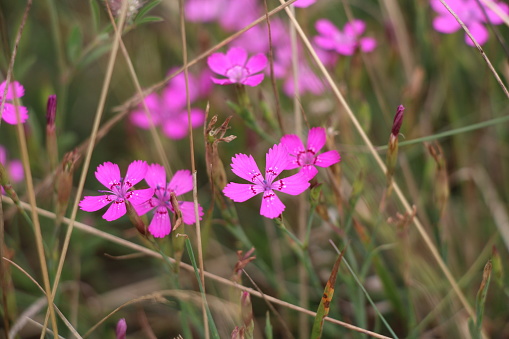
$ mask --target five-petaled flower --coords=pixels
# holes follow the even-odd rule
[[[340,161],[341,158],[339,153],[335,150],[328,151],[320,154],[317,153],[322,149],[326,142],[326,133],[324,127],[314,127],[309,130],[307,144],[306,148],[298,136],[293,134],[284,135],[281,139],[281,143],[286,146],[290,154],[292,160],[285,169],[289,170],[301,167],[303,172],[307,172],[312,179],[317,172],[315,166],[324,167],[328,167]]]
[[[17,124],[17,117],[16,108],[12,103],[5,102],[3,111],[1,115],[2,119],[9,124]],[[5,99],[11,101],[17,98],[21,98],[24,94],[24,88],[19,82],[15,81],[10,83],[6,94]],[[19,113],[20,123],[24,123],[28,118],[27,108],[23,106],[18,106],[17,109]],[[6,80],[0,84],[0,102],[2,101],[6,84]]]
[[[472,35],[481,46],[488,40],[488,31],[483,24],[488,22],[494,25],[498,25],[503,22],[501,18],[481,1],[475,0],[447,0],[448,5],[461,20],[470,31]],[[431,0],[431,6],[439,15],[433,21],[433,27],[439,32],[448,34],[455,32],[461,28],[460,24],[439,0]],[[509,14],[509,5],[494,1],[503,12]],[[475,46],[472,41],[465,33],[465,42],[471,46]]]
[[[226,54],[220,53],[215,53],[210,56],[207,61],[211,70],[216,73],[226,77],[226,79],[220,79],[212,77],[212,81],[217,84],[223,85],[232,84],[241,84],[251,86],[256,86],[262,82],[264,78],[264,74],[255,74],[262,71],[267,65],[267,57],[262,53],[257,54],[248,59],[247,53],[243,48],[237,47],[231,47]]]
[[[252,156],[243,154],[237,154],[232,159],[232,171],[238,176],[252,183],[250,184],[229,183],[223,190],[224,194],[235,202],[243,202],[263,192],[263,197],[260,212],[260,214],[268,218],[276,218],[284,211],[285,206],[281,201],[274,191],[278,191],[292,195],[297,195],[303,192],[310,186],[309,177],[306,173],[300,172],[289,177],[276,180],[276,177],[290,165],[291,159],[285,146],[281,144],[276,144],[270,149],[266,155],[266,165],[265,176],[263,176]]]
[[[377,44],[375,39],[371,37],[359,37],[365,32],[365,24],[362,20],[356,19],[345,24],[343,31],[339,30],[332,22],[326,19],[321,19],[316,22],[315,27],[320,35],[316,36],[314,40],[317,45],[325,50],[332,50],[343,55],[353,55],[357,48],[364,52],[370,52],[374,50]]]
[[[135,190],[131,190],[133,186],[143,180],[148,168],[147,162],[138,160],[131,163],[128,168],[126,176],[122,179],[118,165],[110,162],[106,162],[98,167],[95,173],[97,180],[109,189],[98,191],[108,194],[100,196],[85,196],[79,205],[82,210],[90,212],[96,211],[111,203],[111,205],[103,216],[105,220],[110,221],[118,219],[126,213],[126,200],[134,206],[144,203],[152,197],[154,193],[154,188]]]
[[[175,213],[174,209],[171,203],[171,192],[178,196],[191,191],[193,187],[193,182],[191,173],[187,170],[180,170],[175,173],[169,183],[166,180],[166,173],[164,167],[158,164],[153,164],[149,166],[145,179],[148,185],[155,190],[155,196],[151,198],[141,205],[134,206],[138,214],[142,215],[152,210],[154,215],[147,230],[156,238],[161,238],[171,233],[172,227],[169,212]],[[192,225],[196,221],[193,202],[182,202],[178,201],[179,208],[182,213],[182,219],[185,224]],[[199,217],[203,216],[203,209],[199,205]]]

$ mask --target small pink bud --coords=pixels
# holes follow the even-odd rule
[[[48,97],[47,106],[47,116],[46,114],[47,122],[47,126],[53,128],[54,128],[55,124],[56,111],[57,107],[57,99],[56,95],[51,95]]]
[[[116,339],[125,339],[126,337],[127,326],[126,322],[127,321],[123,318],[119,320],[116,327]]]
[[[399,133],[403,120],[405,107],[403,105],[399,105],[397,109],[396,115],[395,115],[391,132],[391,134],[397,137]]]

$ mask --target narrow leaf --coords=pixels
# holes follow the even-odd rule
[[[140,9],[136,17],[135,22],[140,19],[144,17],[150,10],[156,6],[161,3],[161,0],[155,0],[153,1],[152,1],[143,6],[144,7]]]
[[[323,329],[324,319],[328,314],[330,309],[330,305],[334,292],[334,287],[340,263],[341,263],[345,249],[340,253],[333,267],[331,274],[327,283],[319,306],[317,312],[312,329],[311,338],[316,339],[322,338],[321,337]]]
[[[142,24],[154,22],[159,22],[163,21],[163,18],[156,16],[148,16],[136,20],[135,23],[138,26],[142,25]]]

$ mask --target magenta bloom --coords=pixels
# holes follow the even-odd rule
[[[266,155],[266,165],[265,176],[262,175],[256,163],[251,155],[239,154],[232,158],[232,171],[238,176],[252,183],[253,184],[241,184],[230,182],[223,190],[223,194],[236,202],[243,202],[263,192],[263,198],[260,211],[260,214],[268,218],[276,218],[284,211],[285,207],[274,191],[278,191],[292,195],[298,195],[307,189],[310,185],[308,175],[302,172],[283,179],[276,180],[277,176],[290,165],[291,159],[285,146],[281,144],[277,144],[272,147]]]
[[[116,339],[125,339],[126,337],[127,326],[125,318],[123,318],[119,320],[116,327]]]
[[[184,74],[182,73],[172,79],[160,95],[153,93],[147,96],[144,100],[151,114],[152,120],[155,126],[160,126],[165,134],[171,139],[181,139],[188,135],[188,115],[186,101],[186,91]],[[199,77],[189,74],[189,84],[190,98],[191,102],[207,95],[210,89],[209,72]],[[139,108],[131,113],[130,118],[132,123],[141,128],[146,129],[150,129],[150,122],[141,104]],[[191,125],[195,128],[202,125],[205,118],[205,114],[203,110],[195,108],[191,108]]]
[[[107,194],[100,196],[85,196],[79,205],[82,210],[90,212],[96,211],[111,203],[111,205],[103,216],[104,220],[111,221],[115,220],[126,214],[126,206],[125,201],[127,200],[134,206],[144,203],[151,198],[154,192],[152,188],[137,190],[131,190],[133,186],[143,180],[147,171],[148,166],[145,161],[134,161],[129,166],[125,178],[121,177],[118,165],[110,162],[106,162],[98,167],[95,173],[97,180],[109,189],[98,191]]]
[[[210,56],[207,61],[210,68],[215,73],[225,76],[227,79],[220,79],[212,77],[212,81],[217,84],[224,85],[237,83],[252,86],[256,86],[262,82],[264,78],[264,74],[255,74],[262,71],[267,65],[267,57],[262,53],[257,54],[248,59],[247,57],[247,53],[244,49],[237,47],[230,48],[226,54],[220,53],[215,53]]]
[[[353,55],[358,48],[364,52],[370,52],[374,50],[376,46],[376,39],[369,37],[359,37],[365,32],[365,24],[362,20],[356,19],[345,24],[343,31],[339,30],[332,22],[326,19],[321,19],[316,22],[315,27],[319,34],[319,35],[314,38],[315,44],[326,50],[333,50],[342,55]]]
[[[482,45],[487,41],[489,36],[488,31],[484,25],[487,21],[486,16],[491,24],[496,25],[503,23],[501,18],[481,1],[473,0],[447,0],[448,5],[465,24],[479,44]],[[433,27],[439,32],[448,34],[455,32],[461,28],[460,24],[456,20],[452,15],[439,0],[431,0],[431,7],[440,15],[433,20]],[[494,1],[505,13],[509,13],[509,7],[507,4]],[[474,46],[472,41],[465,33],[465,41],[469,46]]]
[[[147,230],[156,238],[161,238],[171,233],[172,227],[169,212],[174,213],[175,212],[171,204],[170,195],[172,192],[179,196],[192,190],[193,186],[192,174],[187,170],[178,170],[168,184],[166,180],[166,173],[164,167],[158,164],[153,164],[149,166],[145,179],[146,183],[155,191],[155,196],[151,198],[142,205],[135,206],[137,212],[141,215],[153,210],[154,215]],[[194,224],[196,221],[193,202],[184,202],[178,201],[179,208],[182,213],[183,223],[190,225]],[[203,209],[199,205],[199,211],[200,221],[203,214]]]
[[[326,140],[326,136],[325,129],[321,127],[314,127],[309,130],[307,144],[306,148],[297,135],[290,134],[286,135],[281,138],[281,143],[287,147],[291,157],[291,161],[285,169],[294,169],[302,166],[302,172],[308,172],[310,177],[313,177],[317,172],[314,166],[324,167],[328,167],[340,161],[340,154],[335,150],[333,150],[318,154],[325,144]]]
[[[24,88],[19,82],[15,81],[11,83],[10,82],[5,99],[8,100],[12,100],[15,98],[21,98],[24,94]],[[10,103],[6,102],[4,105],[4,110],[2,114],[2,117],[5,122],[13,125],[17,123],[16,109],[14,105]],[[19,122],[24,123],[28,118],[27,108],[23,106],[18,106],[19,113],[21,121]],[[6,80],[0,84],[0,102],[1,102],[5,88]],[[14,88],[15,91],[13,91],[13,86]]]
[[[316,2],[316,0],[297,0],[293,5],[296,7],[304,8],[308,7]]]
[[[24,171],[22,163],[20,160],[7,160],[7,152],[5,148],[0,144],[0,162],[5,168],[9,176],[13,183],[21,182],[24,178]],[[3,187],[0,187],[0,193],[4,193]]]

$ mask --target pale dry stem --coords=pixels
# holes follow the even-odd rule
[[[385,164],[377,152],[371,141],[368,137],[348,104],[341,93],[323,64],[318,57],[314,49],[296,19],[288,9],[285,9],[292,23],[296,28],[307,49],[308,49],[320,70],[333,90],[334,94],[345,109],[350,119],[374,158],[378,165],[385,174],[387,170]],[[458,297],[470,316],[474,317],[475,313],[465,297],[445,263],[442,259],[437,249],[418,218],[416,216],[414,223],[420,235],[423,239],[431,253],[454,290]],[[394,183],[394,190],[399,199],[407,212],[411,212],[412,208],[398,185]]]
[[[62,223],[69,225],[72,223],[74,227],[90,234],[112,242],[154,258],[162,259],[162,255],[159,253],[142,246],[99,230],[96,228],[67,218],[63,218]],[[312,317],[316,317],[316,312],[311,311],[265,294],[263,295],[259,292],[250,288],[239,285],[232,281],[216,275],[210,272],[204,271],[204,276],[209,279],[225,286],[229,286],[239,290],[248,292],[252,295],[260,298],[264,297],[270,302],[295,311],[305,313]],[[325,321],[336,324],[356,332],[362,333],[377,338],[389,339],[389,337],[370,331],[364,329],[326,316]],[[42,216],[53,219],[56,218],[56,214],[51,212],[37,207],[36,212]],[[193,273],[194,269],[191,265],[181,262],[179,264],[181,268],[189,272]],[[31,206],[25,202],[20,202],[20,206],[26,210],[31,210]],[[11,198],[5,197],[5,203],[14,204]],[[170,257],[166,257],[170,262],[175,264],[176,260]]]

